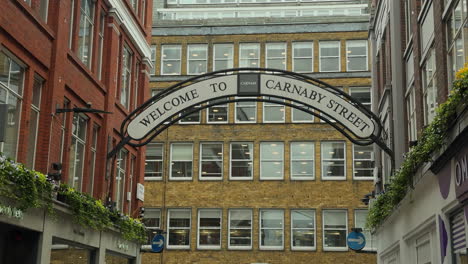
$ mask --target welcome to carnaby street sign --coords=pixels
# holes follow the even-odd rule
[[[285,105],[302,110],[313,115],[320,115],[321,118],[334,127],[354,143],[360,145],[368,145],[377,142],[381,147],[385,147],[380,138],[382,127],[380,119],[358,101],[342,91],[319,80],[300,74],[281,70],[257,68],[238,68],[219,71],[194,77],[170,87],[141,105],[126,118],[121,127],[121,133],[126,137],[116,148],[121,147],[125,144],[140,146],[147,144],[162,131],[182,118],[192,113],[214,105],[240,101],[257,101],[272,102]],[[116,152],[112,151],[109,156]]]

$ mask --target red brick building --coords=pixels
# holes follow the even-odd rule
[[[122,120],[148,96],[148,73],[152,67],[150,48],[148,42],[151,36],[151,19],[152,1],[142,0],[5,0],[0,15],[0,104],[8,105],[7,117],[0,126],[5,129],[6,136],[4,142],[0,142],[0,152],[24,164],[29,168],[45,173],[55,172],[51,164],[62,163],[62,182],[102,200],[115,202],[117,208],[125,214],[135,215],[141,203],[136,197],[137,183],[143,182],[144,157],[138,149],[127,146],[118,153],[116,159],[106,161],[106,155],[121,138],[118,131]],[[112,114],[96,113],[88,108],[106,111]]]

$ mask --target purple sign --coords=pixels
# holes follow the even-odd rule
[[[468,196],[468,158],[467,160],[468,154],[468,144],[465,145],[458,154],[454,156],[454,175],[456,195],[460,201],[465,200]]]

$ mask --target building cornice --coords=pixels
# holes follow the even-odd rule
[[[143,58],[149,58],[150,63],[151,67],[153,66],[150,59],[151,57],[151,52],[150,47],[146,40],[144,32],[138,27],[137,23],[132,16],[128,9],[125,5],[122,0],[107,0],[110,5],[110,9],[109,13],[114,17],[115,17],[129,37],[131,41],[142,55]]]

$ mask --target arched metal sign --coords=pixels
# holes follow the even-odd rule
[[[272,102],[289,106],[317,116],[334,127],[354,143],[360,145],[367,145],[376,143],[392,155],[387,147],[380,138],[382,130],[382,126],[378,117],[359,102],[340,90],[319,80],[300,74],[281,70],[258,68],[238,68],[224,70],[196,76],[173,86],[156,95],[132,112],[123,122],[120,131],[124,139],[109,155],[109,157],[125,144],[140,146],[147,144],[156,136],[168,127],[189,114],[211,106],[232,102],[245,101],[257,101]],[[314,110],[320,111],[320,115]]]

